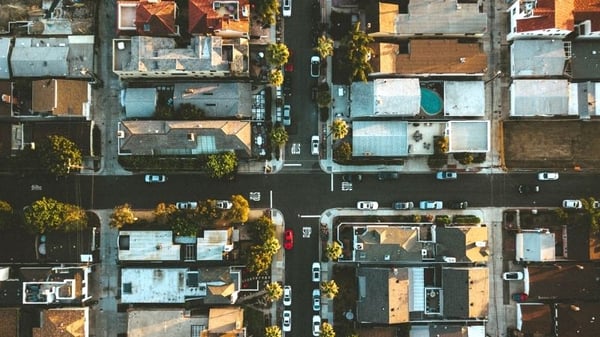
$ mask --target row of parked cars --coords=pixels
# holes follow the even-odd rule
[[[288,309],[283,310],[282,330],[285,332],[290,332],[292,325],[292,311]],[[312,308],[314,312],[320,312],[320,308],[321,292],[319,288],[315,288],[312,292]],[[284,307],[288,307],[292,305],[292,287],[289,285],[285,285],[283,289],[283,301]],[[311,267],[311,278],[313,282],[320,282],[321,278],[321,270],[319,262],[314,262]],[[317,337],[320,335],[321,319],[320,315],[314,314],[312,320],[312,334]]]
[[[424,200],[419,202],[419,208],[423,210],[440,209],[444,208],[444,203],[442,201],[428,200]],[[356,207],[360,210],[377,210],[379,207],[379,203],[376,201],[358,201]],[[397,201],[392,204],[392,208],[396,210],[409,210],[415,207],[414,203],[411,201]],[[455,209],[466,209],[468,206],[468,201],[453,201],[448,204],[448,208]]]

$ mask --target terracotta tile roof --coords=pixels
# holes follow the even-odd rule
[[[230,30],[245,33],[249,33],[249,18],[250,6],[248,0],[239,0],[236,5],[231,5],[223,4],[216,10],[214,4],[220,1],[208,0],[189,0],[189,21],[188,32],[191,34],[205,34],[212,33],[216,30]]]
[[[140,2],[137,8],[135,24],[137,29],[137,32],[142,35],[170,35],[177,34],[175,23],[175,15],[176,5],[174,1],[163,0],[156,3],[152,3],[145,1]]]
[[[592,31],[600,31],[600,0],[575,0],[575,22],[579,23],[590,19],[592,27]]]
[[[88,309],[86,308],[74,308],[70,309],[49,309],[43,311],[43,322],[40,328],[33,328],[33,336],[54,337],[83,337],[87,335],[88,325],[86,318]]]
[[[19,309],[15,308],[0,308],[0,320],[3,324],[0,324],[0,336],[7,337],[18,337],[18,333],[19,329],[18,330],[19,320]]]
[[[552,0],[538,0],[536,8],[533,11],[533,15],[530,17],[517,20],[517,32],[524,32],[536,30],[549,29],[553,28],[567,30],[573,30],[574,20],[574,5],[572,1]]]

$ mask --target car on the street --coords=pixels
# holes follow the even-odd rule
[[[547,181],[558,180],[559,178],[559,173],[557,172],[539,172],[538,175],[538,180],[543,181]]]
[[[313,311],[319,311],[320,309],[320,304],[321,294],[320,289],[313,289],[312,294],[312,305]]]
[[[286,229],[284,232],[284,243],[283,245],[285,250],[290,250],[293,248],[294,240],[293,230],[291,229]]]
[[[317,337],[320,336],[321,330],[321,317],[318,315],[313,315],[312,322],[312,332],[313,336]]]
[[[281,329],[285,332],[289,332],[291,331],[292,321],[292,314],[290,310],[284,310],[283,313],[283,329]]]
[[[423,200],[425,201],[420,201],[419,206],[419,208],[423,210],[434,209],[442,209],[443,207],[443,202],[441,201],[437,201]]]
[[[321,280],[321,267],[319,262],[314,262],[311,267],[312,275],[311,273],[312,281],[315,282],[320,282]]]
[[[539,185],[531,185],[525,184],[521,184],[518,186],[518,190],[520,194],[527,194],[538,193],[540,190]]]
[[[288,59],[284,66],[284,71],[287,72],[292,72],[294,71],[293,58],[293,51],[290,49],[288,49],[289,53]]]
[[[377,177],[379,181],[394,180],[400,179],[399,178],[399,173],[397,172],[380,172]]]
[[[467,201],[463,201],[457,200],[458,201],[454,201],[450,202],[450,208],[453,209],[465,209],[468,207],[468,203]]]
[[[285,285],[283,289],[283,302],[284,306],[291,306],[292,302],[292,287],[288,285]]]
[[[282,3],[282,13],[283,17],[291,17],[292,13],[292,0],[283,0]]]
[[[320,144],[319,137],[318,135],[315,135],[311,137],[311,155],[319,155],[319,148]]]
[[[523,272],[517,271],[514,271],[510,272],[504,272],[502,275],[503,280],[511,281],[512,280],[523,280],[524,276]]]
[[[414,203],[410,201],[397,201],[392,204],[392,208],[396,210],[409,210],[413,208],[414,208]]]
[[[151,174],[146,174],[144,179],[146,183],[164,183],[167,179],[165,175]]]
[[[591,207],[594,209],[596,209],[600,208],[600,201],[594,201],[591,203]]]
[[[570,209],[581,209],[582,207],[582,203],[580,200],[572,199],[565,199],[567,200],[563,200],[562,205],[563,208]]]
[[[283,125],[286,126],[290,126],[291,124],[291,106],[289,105],[284,105],[283,108]]]
[[[439,180],[456,180],[457,178],[457,172],[453,171],[438,171],[436,174],[436,178]]]
[[[362,182],[363,178],[362,174],[346,174],[342,175],[342,181],[351,183],[354,182]]]
[[[362,210],[377,210],[379,205],[378,206],[378,202],[374,201],[360,201],[358,202],[357,203],[357,209]]]
[[[310,67],[311,77],[315,77],[315,78],[320,76],[320,57],[315,55],[316,56],[312,56],[310,60]]]
[[[188,209],[195,209],[198,207],[198,203],[193,201],[189,201],[185,202],[177,202],[176,204],[176,208],[181,210]]]
[[[232,208],[233,205],[231,201],[225,200],[217,200],[216,203],[216,208],[221,209],[227,210]]]

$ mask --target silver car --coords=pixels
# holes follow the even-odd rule
[[[290,310],[284,310],[283,313],[283,329],[281,329],[285,332],[289,332],[291,331],[292,321],[292,314]]]
[[[555,172],[541,172],[539,173],[538,174],[538,180],[543,181],[547,181],[558,180],[559,178],[559,173]]]
[[[313,289],[312,296],[312,305],[313,311],[320,311],[320,304],[321,294],[320,289]]]
[[[283,289],[283,302],[284,306],[290,306],[292,303],[292,287],[288,285],[285,285]]]
[[[443,202],[441,201],[432,201],[424,200],[426,201],[421,201],[419,205],[421,210],[436,209],[442,209],[443,207]]]

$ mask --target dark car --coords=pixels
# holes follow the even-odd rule
[[[351,182],[349,183],[356,182],[361,182],[363,178],[362,175],[363,174],[345,174],[342,176],[342,180],[345,182]]]
[[[540,189],[538,185],[531,185],[521,184],[520,186],[519,184],[518,190],[520,194],[525,194],[538,193]]]
[[[389,180],[395,180],[399,179],[399,173],[395,172],[380,172],[378,175],[378,180],[382,181]]]
[[[466,209],[468,206],[468,202],[466,201],[453,201],[449,203],[450,208],[453,209]]]

